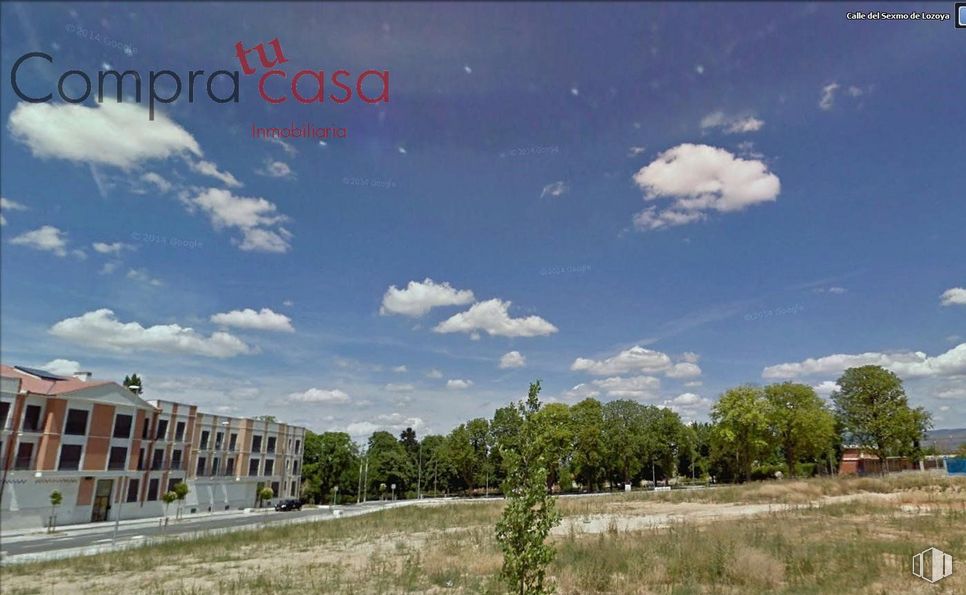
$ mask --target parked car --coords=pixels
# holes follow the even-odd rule
[[[302,506],[302,501],[295,499],[289,499],[285,500],[282,500],[277,503],[275,507],[275,511],[282,511],[301,510]]]

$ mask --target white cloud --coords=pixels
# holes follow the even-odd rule
[[[283,162],[271,159],[266,159],[264,166],[255,172],[260,175],[277,178],[294,179],[295,176],[289,165]]]
[[[167,192],[172,188],[172,184],[160,175],[154,172],[148,172],[141,175],[141,180],[150,183],[163,193]]]
[[[102,254],[112,254],[116,255],[127,249],[133,249],[133,246],[119,242],[109,243],[99,242],[95,242],[91,245],[96,252]]]
[[[8,127],[13,138],[27,145],[35,157],[63,159],[81,163],[110,165],[128,170],[142,162],[154,159],[163,159],[176,154],[191,154],[202,157],[201,148],[191,134],[162,114],[156,113],[153,121],[148,120],[148,110],[136,104],[110,101],[91,107],[75,104],[45,103],[18,103],[9,117]]]
[[[826,397],[830,397],[832,393],[836,391],[840,388],[835,381],[826,380],[812,386],[813,390],[821,396]]]
[[[680,379],[689,378],[693,378],[701,375],[702,372],[700,367],[696,364],[688,362],[681,362],[673,365],[670,369],[666,371],[666,376],[670,378]]]
[[[406,365],[400,365],[393,368],[393,372],[400,373],[404,373],[408,372],[408,369]]]
[[[423,282],[410,281],[405,289],[399,289],[394,285],[390,286],[384,294],[380,311],[381,315],[398,314],[413,317],[418,317],[425,314],[435,307],[458,305],[465,305],[473,302],[475,298],[472,290],[459,290],[452,288],[448,282],[438,283],[427,277]]]
[[[130,269],[126,275],[127,279],[140,283],[147,284],[157,287],[164,285],[159,279],[151,277],[144,268],[140,269]]]
[[[664,401],[663,405],[667,408],[677,413],[683,417],[685,422],[692,420],[700,415],[706,414],[710,409],[713,403],[710,399],[704,398],[696,394],[688,392],[680,395],[672,399]]]
[[[928,377],[946,377],[966,374],[966,343],[962,343],[948,351],[933,358],[922,352],[909,352],[887,353],[869,352],[858,354],[836,354],[818,358],[811,358],[798,362],[780,364],[767,367],[763,370],[762,377],[768,379],[788,379],[818,375],[830,376],[842,373],[847,368],[869,365],[879,365],[892,371],[903,378]]]
[[[641,154],[646,151],[646,147],[640,146],[630,146],[628,153],[628,157],[633,157]]]
[[[5,198],[0,197],[0,225],[6,225],[6,220],[1,212],[4,210],[15,210],[22,211],[28,209],[25,206],[15,201]]]
[[[941,304],[944,306],[959,305],[966,305],[966,288],[958,287],[947,289],[941,296]]]
[[[542,198],[546,196],[550,196],[555,198],[561,196],[567,192],[569,188],[564,181],[557,181],[546,185],[543,189],[540,196]]]
[[[288,156],[293,157],[298,154],[297,150],[294,146],[287,142],[279,138],[273,137],[267,137],[267,140],[272,143],[280,146]]]
[[[449,379],[446,385],[447,389],[454,390],[459,390],[466,389],[473,385],[473,383],[471,380],[457,379]]]
[[[813,290],[814,293],[826,293],[840,295],[848,292],[847,288],[836,286],[830,287],[818,287]]]
[[[329,390],[315,388],[311,388],[301,392],[295,392],[288,395],[288,401],[307,403],[340,403],[349,401],[349,395],[339,389]]]
[[[819,107],[823,110],[828,111],[833,107],[835,95],[840,86],[838,83],[833,82],[827,85],[822,88],[821,97],[819,101]]]
[[[646,230],[686,224],[706,218],[706,211],[735,212],[757,204],[776,200],[780,190],[780,180],[760,161],[740,158],[723,149],[705,145],[683,144],[666,151],[634,175],[634,181],[645,193],[645,200],[652,201],[664,198],[673,198],[671,205],[659,211],[656,207],[650,207],[635,215],[634,222],[636,229]]]
[[[401,393],[402,392],[411,392],[415,389],[414,385],[406,383],[390,383],[385,385],[385,390],[389,392]]]
[[[376,416],[373,421],[365,421],[349,423],[345,429],[345,432],[356,438],[364,438],[379,430],[384,430],[397,435],[409,426],[420,433],[425,426],[425,422],[420,417],[411,417],[398,413],[391,413]]]
[[[148,351],[225,358],[254,352],[252,348],[238,338],[226,332],[216,332],[207,337],[191,329],[176,324],[156,325],[145,328],[138,322],[123,323],[118,321],[113,311],[105,307],[76,317],[64,319],[52,326],[49,332],[54,336],[86,346],[121,352],[136,351]]]
[[[727,115],[721,111],[716,111],[704,117],[700,124],[702,129],[720,128],[727,134],[737,134],[755,132],[761,129],[764,125],[764,121],[752,116],[747,116]]]
[[[229,187],[241,187],[243,184],[234,177],[231,173],[220,171],[214,163],[204,160],[194,161],[188,160],[189,168],[196,172],[217,179]]]
[[[65,376],[70,376],[80,371],[81,367],[79,362],[73,360],[61,359],[54,359],[41,366],[41,369],[45,370],[54,374]]]
[[[525,367],[526,363],[526,358],[518,351],[512,351],[503,355],[500,359],[499,368],[504,369]]]
[[[243,235],[243,240],[239,246],[241,250],[281,253],[287,252],[290,248],[291,233],[280,225],[289,219],[277,211],[277,205],[263,198],[234,196],[229,190],[209,188],[188,201],[189,205],[199,207],[207,213],[216,229],[227,227],[239,229]]]
[[[222,325],[232,327],[256,330],[284,332],[295,332],[289,317],[275,312],[268,308],[262,308],[258,312],[250,308],[215,314],[210,317],[211,322]]]
[[[473,305],[465,312],[456,314],[436,326],[433,332],[442,333],[484,331],[492,336],[519,337],[530,337],[547,335],[557,332],[557,328],[546,320],[534,315],[523,318],[511,318],[508,312],[511,302],[498,299],[490,299]]]
[[[439,379],[443,377],[443,376],[442,372],[436,369],[431,369],[426,375],[427,378],[435,379]]]
[[[658,392],[660,388],[660,380],[652,376],[640,375],[631,377],[623,377],[615,376],[592,381],[592,384],[612,398],[627,398],[641,400],[658,398]]]
[[[45,225],[33,231],[26,232],[10,240],[11,244],[26,246],[37,250],[51,252],[60,257],[67,257],[67,243],[66,234],[55,226]]]
[[[569,368],[573,371],[581,371],[600,376],[645,372],[650,373],[661,372],[671,369],[672,365],[671,359],[667,354],[647,349],[640,346],[634,346],[619,353],[615,356],[602,360],[595,360],[584,358],[577,358]]]

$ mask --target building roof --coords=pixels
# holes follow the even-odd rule
[[[41,370],[23,367],[16,367],[0,364],[0,373],[3,377],[12,378],[20,380],[21,389],[36,394],[51,395],[61,395],[80,390],[113,383],[109,381],[87,381],[76,378],[60,376]]]

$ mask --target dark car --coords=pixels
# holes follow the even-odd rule
[[[301,510],[302,506],[302,501],[295,499],[290,499],[286,500],[282,500],[277,503],[275,507],[275,511],[282,511]]]

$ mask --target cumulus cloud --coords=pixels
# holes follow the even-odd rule
[[[45,225],[37,229],[27,232],[17,236],[10,240],[10,244],[21,245],[37,250],[50,252],[60,257],[67,257],[67,238],[65,232],[56,227],[48,225]]]
[[[459,313],[440,323],[434,328],[434,332],[443,333],[484,331],[491,336],[520,337],[529,337],[549,335],[558,331],[557,327],[536,315],[518,318],[511,318],[508,311],[511,302],[498,299],[490,299],[473,305],[465,312]]]
[[[194,161],[188,160],[189,167],[197,173],[217,179],[229,187],[241,187],[243,184],[229,172],[220,171],[214,163],[204,160]]]
[[[338,389],[329,390],[316,388],[311,388],[301,392],[293,392],[288,395],[288,400],[293,402],[310,403],[341,403],[349,401],[349,395]]]
[[[289,179],[294,179],[295,175],[288,164],[284,163],[284,162],[271,159],[266,159],[262,168],[255,170],[257,174],[269,177]]]
[[[776,200],[780,190],[780,181],[762,161],[737,157],[727,150],[706,145],[683,144],[666,151],[636,173],[633,178],[637,186],[645,192],[645,201],[672,198],[670,205],[660,209],[655,206],[649,207],[634,216],[635,227],[640,230],[650,230],[686,224],[704,219],[708,211],[736,212],[754,205]]]
[[[101,242],[94,242],[92,246],[96,253],[103,254],[117,255],[127,249],[133,249],[133,246],[120,242],[107,243]]]
[[[571,371],[580,371],[600,376],[613,375],[620,375],[630,373],[651,373],[662,372],[672,368],[672,360],[667,354],[647,349],[640,346],[634,346],[619,353],[615,356],[601,360],[595,360],[577,357],[570,367]]]
[[[500,359],[499,368],[504,369],[525,367],[526,363],[526,358],[518,351],[512,351],[503,355]]]
[[[449,379],[446,385],[447,389],[454,390],[459,390],[466,389],[473,385],[473,383],[471,380],[459,379]]]
[[[384,430],[394,434],[398,434],[407,428],[412,428],[417,431],[421,431],[425,427],[425,423],[421,418],[408,416],[395,412],[394,413],[378,415],[371,421],[361,421],[348,424],[344,431],[354,438],[363,438],[370,435],[376,431]]]
[[[21,211],[26,210],[25,206],[15,201],[6,198],[0,197],[0,225],[6,225],[6,220],[1,211],[8,210],[14,210]]]
[[[70,376],[82,370],[79,362],[71,360],[57,358],[46,363],[40,368],[57,375]]]
[[[145,182],[150,183],[163,193],[167,192],[172,189],[172,184],[160,175],[154,172],[147,172],[142,175],[140,179]]]
[[[640,400],[654,399],[658,398],[658,392],[660,388],[660,380],[655,377],[643,375],[624,377],[615,376],[592,381],[592,384],[609,397],[616,398],[624,398]]]
[[[134,351],[145,351],[225,358],[250,353],[254,350],[240,339],[226,332],[216,332],[207,337],[189,328],[176,324],[158,325],[146,327],[137,322],[124,323],[119,321],[112,310],[103,308],[72,318],[68,318],[54,324],[49,331],[52,335],[81,345],[119,352]]]
[[[255,330],[285,332],[295,332],[289,317],[275,312],[268,308],[261,308],[258,312],[250,308],[246,309],[214,314],[210,318],[211,322],[225,326]]]
[[[700,123],[701,129],[710,129],[717,128],[722,130],[727,134],[735,134],[755,132],[761,129],[764,125],[764,121],[752,116],[745,116],[727,115],[721,111],[716,111],[704,117]]]
[[[400,373],[404,373],[408,372],[408,367],[404,365],[400,365],[393,368],[393,372]]]
[[[234,228],[241,231],[243,238],[239,245],[241,250],[280,253],[287,252],[290,248],[291,233],[280,225],[289,219],[278,212],[277,205],[263,198],[257,197],[242,197],[234,195],[229,190],[208,188],[196,196],[188,199],[188,205],[201,208],[209,217],[216,229],[227,228]]]
[[[889,353],[869,352],[858,354],[835,354],[819,358],[810,358],[800,362],[784,363],[765,367],[761,377],[768,379],[791,379],[819,375],[830,376],[840,374],[847,368],[869,365],[877,365],[889,369],[903,378],[932,377],[947,377],[966,374],[966,343],[962,343],[948,351],[932,358],[923,352],[903,352]]]
[[[567,192],[569,188],[564,181],[557,181],[546,185],[542,190],[541,197],[549,196],[555,198],[561,196]]]
[[[162,286],[164,284],[158,279],[150,276],[146,270],[142,268],[143,269],[130,269],[126,276],[129,280],[158,287]],[[106,269],[102,269],[103,272]]]
[[[80,104],[41,103],[18,103],[9,116],[8,128],[14,139],[25,144],[35,157],[63,159],[80,163],[115,166],[124,169],[129,169],[143,162],[154,159],[162,159],[181,154],[202,157],[201,148],[189,132],[162,114],[156,112],[154,121],[148,123],[148,110],[135,103],[121,103],[110,101],[91,108]]]
[[[427,378],[435,379],[439,379],[443,377],[443,376],[442,372],[436,369],[431,369],[426,375]]]
[[[677,413],[683,417],[685,421],[692,420],[707,413],[710,409],[713,403],[710,399],[704,398],[696,394],[688,392],[679,395],[672,399],[664,401],[663,406]]]
[[[666,373],[667,377],[678,379],[693,378],[701,375],[701,369],[697,364],[689,362],[675,363]]]
[[[832,393],[836,391],[840,388],[835,381],[826,380],[812,386],[816,393],[823,397],[829,398]]]
[[[966,305],[966,288],[958,287],[947,289],[941,296],[941,303],[943,306],[962,305]]]
[[[475,299],[472,290],[456,290],[447,282],[437,283],[426,277],[422,282],[416,281],[410,281],[405,289],[399,289],[394,285],[390,286],[384,294],[380,311],[382,315],[398,314],[413,317],[419,317],[425,314],[435,307],[471,304]]]

